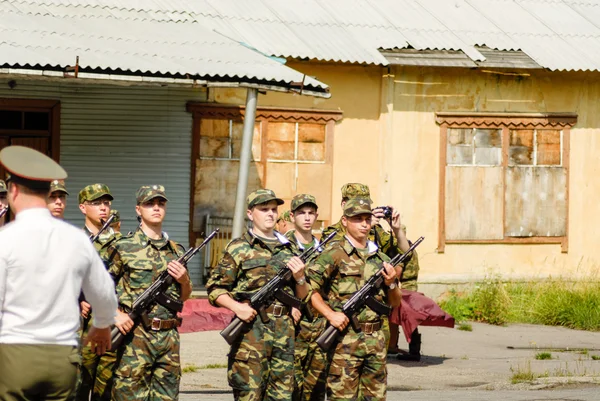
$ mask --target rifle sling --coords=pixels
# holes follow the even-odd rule
[[[160,293],[156,298],[156,302],[174,313],[181,312],[183,308],[183,303],[179,300],[173,298],[163,293]]]
[[[368,296],[365,301],[365,304],[372,310],[380,315],[384,315],[387,316],[391,313],[392,309],[390,306],[380,302],[371,296]]]

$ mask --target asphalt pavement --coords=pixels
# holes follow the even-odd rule
[[[423,356],[420,362],[401,362],[392,358],[388,359],[388,400],[500,400],[504,401],[531,400],[600,400],[600,337],[600,333],[572,330],[563,328],[532,325],[511,325],[503,327],[472,323],[473,331],[431,327],[420,327],[423,341],[422,351]],[[233,400],[226,378],[226,356],[229,346],[220,336],[218,330],[182,334],[182,362],[184,370],[181,386],[181,400]],[[520,377],[527,380],[513,384],[513,379]]]

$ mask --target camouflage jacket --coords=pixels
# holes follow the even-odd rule
[[[180,245],[168,239],[168,235],[164,232],[161,240],[152,240],[139,228],[132,234],[121,238],[109,246],[110,261],[109,272],[115,281],[119,305],[123,310],[128,311],[136,299],[167,269],[167,265],[170,261],[175,260],[184,253],[185,249]],[[174,313],[161,305],[155,304],[149,314],[150,318],[156,317],[162,319],[167,319],[175,317]],[[174,280],[167,290],[166,295],[179,300],[181,296],[181,285]]]
[[[96,250],[108,269],[108,264],[110,257],[108,250],[111,244],[115,241],[121,238],[122,235],[119,233],[115,233],[112,228],[109,227],[106,231],[101,234],[93,243],[93,245]],[[93,235],[86,225],[83,228],[84,233],[89,237]]]
[[[374,242],[380,249],[384,253],[390,258],[403,253],[398,246],[397,238],[378,224],[373,226],[369,235],[369,240]],[[402,284],[402,288],[414,291],[418,289],[417,283],[419,270],[418,253],[414,251],[408,262],[405,263],[400,280]],[[332,241],[339,241],[345,236],[346,232],[341,220],[337,223],[326,228],[323,232],[323,237],[325,237],[335,230],[339,231]],[[406,227],[402,225],[402,229],[406,232]]]
[[[276,275],[279,269],[286,268],[285,263],[296,254],[293,244],[278,232],[279,244],[272,250],[258,237],[247,231],[239,238],[232,240],[226,247],[219,263],[212,271],[206,286],[209,296],[209,302],[216,306],[215,299],[224,294],[228,294],[233,298],[239,301],[242,295],[247,296],[257,291]],[[286,290],[293,294],[291,287]]]
[[[313,243],[306,245],[299,242],[295,235],[295,229],[293,229],[287,232],[283,235],[291,242],[294,248],[296,255],[299,255],[305,251],[311,249],[320,242],[313,236]],[[319,254],[323,250],[319,249],[313,253],[307,263],[315,259]]]
[[[322,254],[307,267],[307,273],[313,291],[321,294],[323,298],[334,311],[341,312],[343,304],[356,292],[363,287],[367,280],[383,267],[383,263],[390,260],[373,242],[368,241],[368,253],[364,258],[360,253],[345,237],[341,241],[337,242],[326,248]],[[362,310],[358,316],[359,322],[370,322],[375,321],[379,318],[378,314],[367,307]],[[381,302],[389,304],[386,292],[382,287],[374,298]]]

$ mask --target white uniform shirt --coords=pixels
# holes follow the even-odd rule
[[[117,306],[114,284],[103,263],[87,237],[81,230],[61,220],[52,217],[47,208],[33,208],[18,213],[16,220],[0,229],[0,343],[33,344],[78,345],[77,330],[79,326],[79,296],[81,290],[93,308],[94,326],[103,328],[113,324]]]

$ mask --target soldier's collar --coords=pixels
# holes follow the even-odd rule
[[[343,247],[343,248],[349,256],[356,248],[351,239],[346,235],[345,238],[346,240]],[[369,256],[377,252],[379,248],[378,247],[373,241],[368,240],[367,242],[367,246],[368,254]]]
[[[168,234],[164,232],[163,230],[161,239],[154,240],[150,238],[150,237],[146,235],[140,226],[137,230],[136,232],[139,242],[144,245],[152,244],[156,244],[155,245],[159,244],[161,248],[165,245],[169,244],[170,243]],[[164,245],[163,243],[164,240]]]
[[[247,234],[250,244],[253,244],[258,241],[262,243],[263,242],[259,236],[255,235],[252,231],[252,229],[249,229],[246,234]],[[274,230],[274,234],[276,238],[280,243],[280,245],[285,245],[290,244],[290,241],[284,236],[278,232]]]

